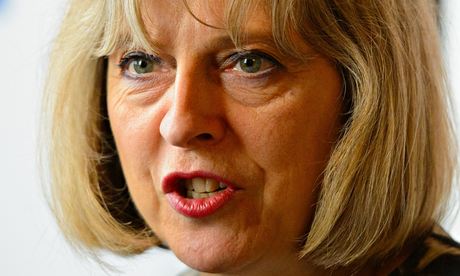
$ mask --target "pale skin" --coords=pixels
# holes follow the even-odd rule
[[[247,25],[248,40],[238,50],[231,42],[226,31],[205,26],[192,17],[181,1],[157,0],[146,2],[143,10],[149,38],[157,49],[153,52],[138,50],[133,54],[120,49],[109,57],[108,74],[108,109],[111,126],[130,193],[140,213],[155,233],[184,263],[197,270],[212,274],[229,275],[331,275],[331,272],[313,266],[305,260],[298,260],[298,253],[313,217],[321,176],[341,126],[341,78],[334,64],[311,49],[306,42],[301,42],[305,54],[315,57],[305,63],[281,54],[271,38],[271,31],[265,13],[254,13]],[[167,202],[160,186],[163,177],[173,171],[187,171],[204,170],[225,177],[238,185],[240,189],[228,203],[214,214],[203,218],[190,218],[177,213]],[[206,1],[189,1],[192,10],[197,17],[214,26],[223,26],[223,5],[219,0],[208,6]],[[236,53],[240,53],[239,59],[231,59]],[[119,65],[124,57],[124,67]]]

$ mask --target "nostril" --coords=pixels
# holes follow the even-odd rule
[[[213,138],[213,136],[209,133],[203,133],[201,134],[200,134],[196,137],[198,140],[205,141],[212,140]]]

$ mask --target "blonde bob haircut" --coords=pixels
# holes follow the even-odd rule
[[[307,258],[315,264],[328,267],[379,263],[397,254],[406,246],[424,237],[441,218],[453,183],[456,149],[450,117],[450,105],[445,82],[437,26],[437,6],[433,0],[262,0],[257,1],[229,0],[225,10],[225,26],[216,26],[226,30],[237,46],[244,40],[244,23],[255,8],[262,10],[271,18],[273,38],[281,51],[299,59],[303,58],[291,34],[297,34],[319,52],[335,63],[343,78],[343,103],[345,110],[343,127],[323,174],[313,223],[305,235],[299,258]],[[104,248],[123,255],[140,253],[160,242],[138,213],[129,195],[117,155],[107,116],[105,78],[107,57],[119,47],[151,48],[143,23],[141,0],[72,0],[65,16],[51,55],[44,107],[47,117],[47,158],[51,170],[50,179],[53,210],[66,237],[78,248],[95,252]]]

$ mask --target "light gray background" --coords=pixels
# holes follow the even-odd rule
[[[0,174],[2,179],[0,186],[0,275],[8,276],[25,275],[65,275],[69,276],[98,275],[175,275],[186,267],[177,260],[172,253],[158,249],[154,249],[143,255],[129,259],[117,257],[108,254],[104,259],[118,267],[122,272],[107,272],[86,257],[77,255],[65,242],[56,226],[43,197],[40,186],[36,154],[40,96],[46,69],[47,56],[52,38],[55,34],[60,19],[65,6],[65,0],[0,0]],[[455,106],[460,107],[460,75],[458,71],[460,66],[460,0],[447,0],[445,4],[444,24],[446,32],[445,47],[449,72],[455,97]],[[444,225],[456,239],[460,241],[460,219],[450,218]]]

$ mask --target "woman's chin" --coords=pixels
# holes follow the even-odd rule
[[[210,239],[204,238],[192,241],[187,241],[182,243],[174,242],[174,244],[169,244],[171,249],[182,262],[191,268],[202,272],[215,273],[221,273],[235,271],[239,268],[244,267],[251,258],[246,254],[249,253],[242,248],[238,248],[238,244],[228,244],[227,242],[217,241]]]
[[[201,272],[214,273],[223,273],[228,272],[231,266],[227,261],[220,257],[204,258],[196,258],[198,257],[188,255],[182,256],[176,255],[180,260],[189,267],[193,269]]]

